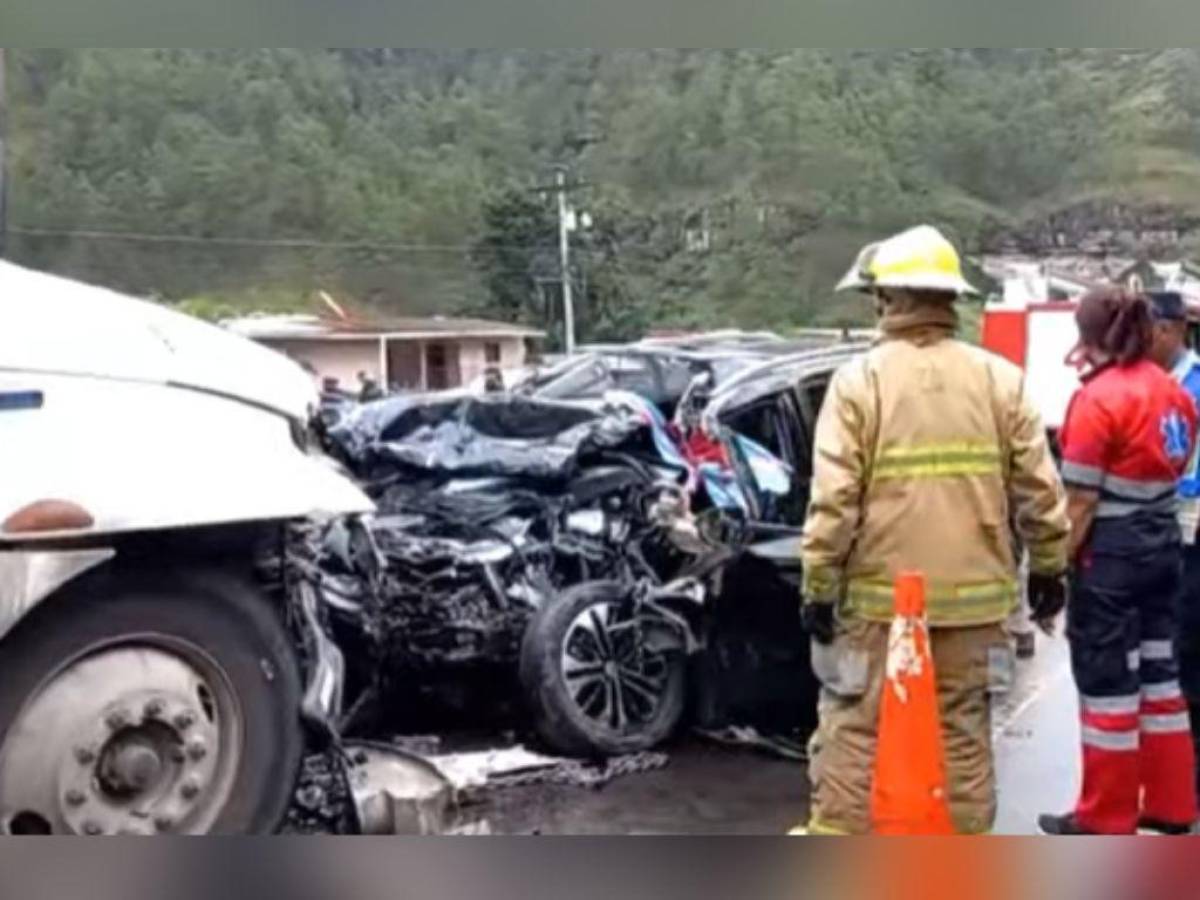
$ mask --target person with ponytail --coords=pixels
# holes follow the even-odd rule
[[[1080,301],[1076,316],[1080,339],[1069,360],[1080,368],[1083,383],[1071,402],[1060,436],[1071,533],[1069,549],[1072,571],[1067,618],[1073,672],[1080,695],[1083,754],[1083,781],[1079,800],[1072,814],[1041,816],[1039,826],[1047,834],[1130,834],[1143,830],[1172,834],[1188,833],[1196,819],[1197,804],[1188,708],[1180,687],[1176,643],[1182,583],[1181,532],[1176,518],[1177,486],[1196,445],[1197,409],[1190,395],[1153,360],[1154,326],[1148,298],[1116,289],[1093,290]]]

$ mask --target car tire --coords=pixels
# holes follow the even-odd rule
[[[0,779],[44,780],[61,794],[64,777],[78,780],[59,810],[49,797],[44,808],[20,809],[0,798],[0,833],[269,833],[281,823],[294,789],[304,744],[299,714],[301,683],[293,644],[276,610],[255,588],[226,572],[205,569],[146,574],[102,572],[86,576],[37,609],[0,643]],[[121,805],[96,786],[102,764],[106,786],[114,777],[128,807],[144,804],[139,815],[146,825],[121,820]],[[39,733],[32,723],[52,722],[69,718],[70,725],[53,725],[58,742],[18,736]],[[21,742],[72,745],[46,747],[44,761],[36,760]],[[105,671],[116,677],[92,677],[84,691],[69,683]],[[130,801],[124,791],[156,791]],[[34,803],[43,802],[44,791],[30,789]]]
[[[686,656],[677,650],[652,653],[632,645],[633,635],[607,632],[608,625],[621,625],[624,588],[613,581],[578,584],[542,606],[532,619],[522,642],[519,671],[522,690],[538,735],[550,751],[583,758],[617,756],[648,750],[663,743],[675,732],[684,714],[686,695]],[[602,631],[609,635],[607,649],[595,636]],[[599,676],[594,673],[610,661],[614,664]],[[619,697],[623,715],[617,713]]]

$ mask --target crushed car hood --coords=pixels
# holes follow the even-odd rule
[[[0,369],[49,373],[164,384],[211,392],[303,419],[317,403],[314,380],[287,357],[201,321],[147,301],[0,261]]]
[[[594,405],[551,402],[510,395],[492,397],[455,397],[440,399],[424,396],[398,397],[362,407],[336,427],[330,435],[344,457],[360,472],[398,465],[424,471],[457,476],[519,476],[550,479],[566,477],[573,470],[583,450],[617,446],[647,424],[644,414],[637,406],[619,402]]]

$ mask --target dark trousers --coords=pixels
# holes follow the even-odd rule
[[[1200,793],[1200,546],[1191,546],[1184,549],[1184,588],[1181,599],[1179,621],[1178,650],[1182,690],[1188,702],[1193,730],[1193,741],[1197,758],[1196,785]]]
[[[1092,550],[1075,574],[1068,620],[1073,672],[1081,697],[1084,784],[1075,815],[1087,830],[1108,834],[1133,834],[1141,817],[1172,824],[1190,824],[1196,817],[1195,764],[1187,704],[1182,692],[1176,650],[1180,598],[1183,586],[1181,552],[1176,542],[1126,555]]]

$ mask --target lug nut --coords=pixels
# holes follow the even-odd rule
[[[195,719],[192,713],[188,712],[180,712],[173,720],[176,728],[181,731],[186,731],[194,725]]]
[[[97,836],[102,835],[103,831],[100,825],[93,821],[88,821],[83,824],[83,831],[85,835],[92,836]]]
[[[147,702],[144,707],[144,716],[152,719],[160,717],[163,713],[166,705],[161,700],[155,699]]]
[[[73,807],[78,807],[83,805],[86,801],[86,795],[81,791],[77,789],[71,789],[66,793],[65,798],[67,804]]]
[[[165,815],[159,815],[154,818],[154,825],[156,830],[160,832],[167,832],[173,827],[174,823],[170,817]]]
[[[111,712],[104,721],[109,729],[115,731],[120,729],[129,723],[129,718],[126,712],[121,710]]]
[[[200,789],[199,785],[193,780],[189,780],[182,785],[181,794],[185,800],[193,800],[198,796]]]
[[[178,764],[183,764],[186,760],[186,755],[184,749],[179,746],[173,746],[170,751],[170,757],[171,761]]]
[[[188,747],[187,753],[191,760],[198,762],[204,759],[207,754],[207,748],[202,740],[197,739],[191,742]]]
[[[90,765],[95,762],[96,756],[95,752],[91,748],[80,746],[75,749],[75,759],[82,765]]]

